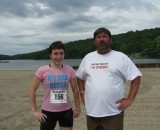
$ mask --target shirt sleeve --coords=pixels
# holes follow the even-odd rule
[[[142,76],[142,74],[138,68],[136,66],[131,60],[128,56],[124,56],[123,61],[125,67],[126,73],[126,79],[129,80],[134,80],[136,77],[141,76]]]
[[[70,66],[71,78],[72,80],[76,75],[75,70],[71,67]]]
[[[41,82],[43,79],[43,67],[41,67],[36,71],[35,75],[39,78],[40,78]]]
[[[85,57],[81,62],[77,71],[76,72],[76,76],[80,79],[84,80],[85,78],[85,66],[86,62]]]

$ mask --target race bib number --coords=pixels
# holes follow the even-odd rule
[[[67,103],[67,90],[52,90],[51,93],[50,99],[50,103]]]

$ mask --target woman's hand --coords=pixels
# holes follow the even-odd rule
[[[47,116],[41,112],[36,111],[32,113],[34,114],[33,115],[41,122],[45,122],[45,118],[46,120]]]
[[[81,110],[77,108],[75,108],[73,112],[73,114],[74,118],[78,117],[80,114]]]

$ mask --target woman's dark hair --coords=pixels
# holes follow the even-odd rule
[[[52,49],[63,49],[65,52],[64,44],[60,41],[56,41],[52,43],[49,47],[49,54],[53,53],[52,52]]]
[[[99,28],[95,31],[93,35],[94,36],[94,40],[95,38],[98,34],[103,33],[108,34],[111,39],[111,32],[107,29],[103,27]]]

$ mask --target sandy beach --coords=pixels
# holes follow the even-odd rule
[[[0,73],[0,130],[39,130],[39,123],[36,118],[32,115],[31,110],[28,94],[28,88],[34,75],[34,71],[5,71],[1,70]],[[125,111],[124,124],[124,130],[160,130],[160,68],[142,68],[140,69],[143,74],[141,83],[139,91],[135,100],[133,104]],[[74,121],[74,125],[73,130],[86,130],[86,118],[84,106],[81,103],[81,113],[80,117],[76,118]],[[41,86],[40,86],[37,92],[37,102],[40,110],[41,103],[43,98],[43,90]],[[127,86],[126,93],[128,92],[129,86]],[[71,95],[71,100],[73,104],[72,93]],[[58,127],[55,129],[58,130]]]

